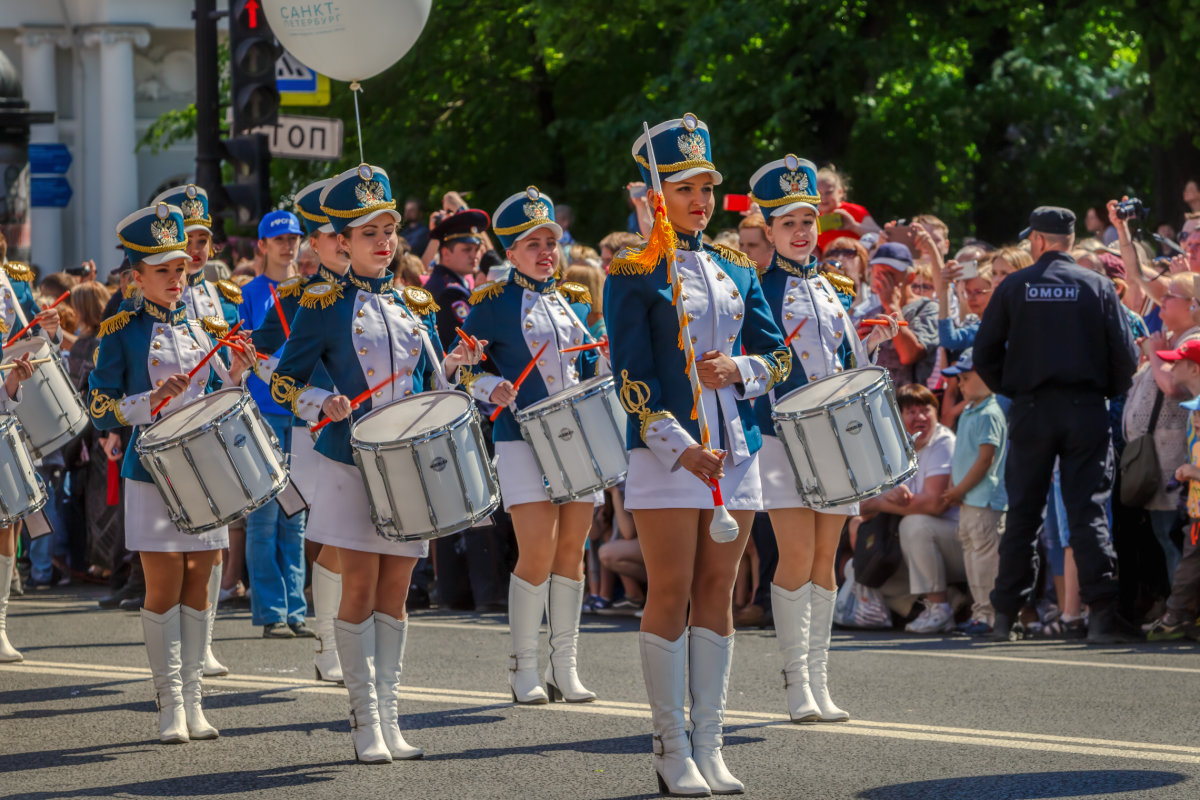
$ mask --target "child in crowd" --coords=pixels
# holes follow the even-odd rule
[[[974,370],[972,348],[966,348],[954,365],[943,371],[944,375],[957,375],[960,388],[967,405],[959,418],[951,475],[952,485],[942,497],[948,506],[961,506],[957,532],[964,551],[964,565],[973,599],[972,618],[959,628],[968,634],[981,636],[991,634],[994,615],[990,600],[999,565],[998,545],[1004,531],[1007,499],[1003,478],[1007,437],[1007,419],[995,396]]]
[[[1152,641],[1178,639],[1183,637],[1196,618],[1196,601],[1200,586],[1200,485],[1200,386],[1200,340],[1188,340],[1176,350],[1157,351],[1157,356],[1167,362],[1172,381],[1176,387],[1185,391],[1192,399],[1179,404],[1190,412],[1186,435],[1188,463],[1179,466],[1175,473],[1176,480],[1188,483],[1186,505],[1189,524],[1184,534],[1182,555],[1176,566],[1166,610],[1162,617],[1146,626],[1147,639]]]

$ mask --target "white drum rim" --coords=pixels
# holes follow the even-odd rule
[[[603,392],[608,385],[616,386],[611,375],[593,377],[581,382],[575,386],[568,388],[517,411],[515,417],[520,424],[526,422],[570,404],[577,399],[582,400]]]
[[[204,394],[192,401],[181,406],[166,416],[148,426],[140,433],[135,444],[135,451],[140,455],[150,454],[185,443],[211,430],[252,403],[251,395],[241,387],[230,387]],[[207,421],[203,426],[158,442],[145,443],[145,438],[152,433],[156,425],[177,413],[211,397],[236,392],[242,394],[234,405],[216,417]]]
[[[34,337],[24,338],[13,344],[4,346],[4,353],[5,357],[12,356],[19,358],[27,352],[32,356],[44,348],[49,352],[50,344],[48,340],[38,336],[32,336]],[[35,365],[35,371],[39,368],[45,365]]]
[[[417,395],[392,402],[363,416],[352,425],[350,435],[350,443],[352,450],[376,452],[398,449],[407,449],[439,437],[446,432],[457,430],[480,416],[473,399],[465,393],[451,390],[445,391],[422,392]],[[377,414],[393,408],[397,405],[418,399],[428,400],[430,395],[444,395],[465,398],[468,406],[451,422],[423,430],[419,434],[386,442],[370,442],[358,439],[355,435],[355,429],[360,423]]]
[[[771,420],[796,420],[808,418],[846,407],[858,401],[860,397],[879,388],[885,389],[892,386],[890,376],[885,368],[869,366],[837,374],[811,382],[788,393],[775,401],[771,408]],[[878,378],[861,391],[834,403],[794,411],[778,410],[778,406],[813,386],[852,372],[865,372],[870,371],[879,373]]]
[[[48,501],[48,496],[43,479],[34,471],[34,490],[41,495],[34,503],[9,517],[0,516],[0,526],[6,527],[41,510]],[[14,414],[0,416],[0,436],[11,434],[14,439],[14,447],[25,448],[25,442],[22,426]],[[26,447],[26,454],[31,460],[32,467],[33,456]]]

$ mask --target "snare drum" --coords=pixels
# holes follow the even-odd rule
[[[0,418],[0,526],[6,527],[18,520],[40,510],[46,504],[48,496],[41,477],[37,475],[32,458],[26,447],[18,419],[12,415],[5,415]],[[0,579],[8,580],[9,576],[0,576]]]
[[[794,473],[798,491],[805,504],[814,509],[828,508],[869,499],[901,483],[916,471],[916,457],[910,436],[903,426],[890,378],[886,370],[875,366],[835,374],[806,385],[789,393],[775,403],[772,413],[776,432],[786,451]]]
[[[270,502],[287,486],[289,478],[285,458],[275,437],[248,393],[236,387],[207,394],[176,410],[143,430],[135,446],[144,467],[150,473],[165,503],[172,521],[183,531],[195,534],[221,527]]]
[[[524,439],[530,445],[543,477],[550,502],[561,505],[623,482],[628,471],[629,455],[625,446],[626,414],[619,401],[612,376],[597,376],[521,410],[515,414]]]
[[[350,442],[354,459],[363,476],[376,530],[384,539],[401,542],[437,538],[469,528],[495,511],[499,503],[497,480],[485,446],[475,404],[469,396],[459,391],[430,391],[397,401],[364,415],[352,426]]]
[[[4,361],[9,362],[28,354],[31,359],[49,358],[47,362],[35,366],[32,377],[22,383],[22,401],[13,411],[19,420],[31,455],[35,459],[40,459],[62,447],[85,430],[89,422],[88,412],[79,394],[70,380],[61,358],[47,340],[38,335],[4,347]]]

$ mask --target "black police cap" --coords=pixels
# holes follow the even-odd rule
[[[430,237],[446,245],[464,241],[474,243],[481,243],[481,237],[490,224],[490,217],[486,212],[476,209],[465,209],[442,220],[430,233]]]
[[[1025,240],[1033,231],[1052,235],[1072,235],[1075,231],[1076,216],[1072,211],[1066,208],[1049,206],[1039,206],[1031,214],[1028,227],[1021,232],[1020,238]]]

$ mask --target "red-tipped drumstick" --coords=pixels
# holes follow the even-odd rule
[[[196,366],[191,369],[187,375],[189,381],[211,358],[223,345],[220,339],[217,344],[210,350]],[[168,397],[162,400],[152,411],[152,416],[157,415],[170,400],[172,398]],[[228,332],[227,337],[231,337],[242,325],[242,321],[241,320]]]
[[[807,322],[809,318],[805,317],[801,321],[791,333],[787,335],[784,342],[785,346],[790,346],[792,340],[797,335]]]
[[[531,360],[513,383],[513,388],[514,392],[518,391],[524,381],[532,371],[538,361],[544,353],[549,345],[548,340]],[[494,422],[503,410],[504,406],[497,406],[488,419]]]
[[[608,339],[606,335],[599,340],[595,342],[582,345],[565,348],[560,351],[560,353],[567,353],[583,351],[600,348],[608,344]]]
[[[369,398],[371,394],[383,388],[393,382],[400,374],[400,372],[396,372],[389,377],[359,394],[351,402],[351,410],[355,409],[363,402]],[[324,427],[333,420],[327,417],[313,426],[312,431],[314,433]]]
[[[274,306],[278,315],[285,337],[290,338],[290,328],[280,302],[275,286],[268,284],[274,302]]]
[[[39,312],[23,327],[19,330],[7,341],[6,345],[11,345],[35,325],[40,319],[42,312]],[[43,312],[54,308],[71,295],[68,290],[61,295],[51,304],[41,311]]]
[[[858,324],[861,326],[877,326],[888,325],[893,320],[883,319],[865,319]],[[900,320],[897,325],[900,327],[907,327],[908,323],[904,320]]]
[[[456,327],[456,332],[463,340],[467,345],[467,346],[473,350],[478,346],[478,339],[468,334],[460,327]],[[480,360],[484,361],[488,360],[486,354],[482,354]]]
[[[217,340],[220,343],[238,352],[245,353],[245,347],[238,342],[222,338]],[[270,357],[262,353],[256,353],[257,358],[264,361],[269,360]]]

